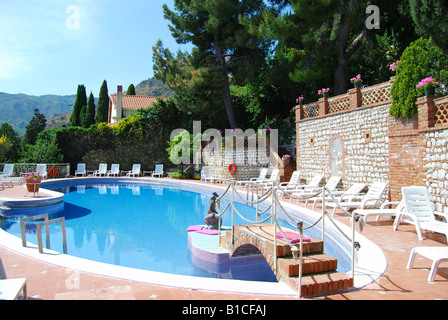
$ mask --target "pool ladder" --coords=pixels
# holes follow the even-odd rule
[[[22,242],[22,246],[26,248],[26,241],[25,222],[39,220],[44,219],[44,222],[36,223],[36,231],[38,243],[38,247],[39,253],[43,253],[42,234],[41,228],[45,225],[46,244],[46,248],[50,250],[50,240],[49,225],[57,223],[61,223],[61,227],[63,246],[63,253],[67,254],[66,228],[65,225],[65,217],[49,220],[48,214],[43,214],[20,219],[20,223]]]

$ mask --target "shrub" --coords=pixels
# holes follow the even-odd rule
[[[438,93],[445,93],[448,82],[448,56],[441,51],[430,39],[421,38],[412,43],[406,48],[401,57],[396,69],[396,79],[392,86],[391,93],[393,101],[390,110],[391,115],[397,117],[405,117],[409,118],[415,116],[418,112],[416,104],[417,96],[418,92],[416,86],[421,80],[430,76],[438,80],[441,85],[439,89]]]

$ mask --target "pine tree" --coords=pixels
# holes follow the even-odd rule
[[[45,129],[47,120],[46,121],[45,115],[41,114],[39,110],[40,109],[35,109],[33,118],[31,119],[29,123],[26,127],[25,138],[25,143],[33,145],[36,141],[37,137],[38,134]]]
[[[87,106],[87,101],[86,90],[84,85],[78,85],[77,95],[74,106],[72,114],[70,119],[71,125],[72,126],[79,126],[81,125],[81,121],[80,114],[82,107]]]
[[[96,118],[95,116],[96,123],[106,122],[107,124],[108,120],[109,99],[107,84],[106,80],[104,80],[100,89],[97,112]]]
[[[261,0],[248,1],[230,0],[210,0],[206,1],[188,0],[175,0],[175,11],[170,10],[167,5],[163,5],[164,17],[171,21],[170,29],[177,42],[182,44],[191,43],[195,46],[191,55],[180,52],[175,59],[168,50],[164,49],[160,41],[154,49],[154,56],[156,77],[161,80],[173,90],[191,100],[198,100],[198,92],[208,93],[208,96],[199,97],[203,104],[209,104],[209,111],[224,106],[230,126],[234,128],[238,126],[230,92],[230,82],[236,83],[243,78],[248,79],[252,74],[256,74],[264,60],[267,48],[261,44],[258,37],[252,36],[240,22],[240,16],[252,17],[263,10],[265,3]]]
[[[135,88],[133,84],[130,84],[127,90],[126,95],[136,95],[136,93]]]

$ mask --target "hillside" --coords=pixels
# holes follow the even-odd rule
[[[0,91],[0,124],[7,122],[20,134],[24,134],[26,126],[32,118],[34,114],[34,109],[39,109],[45,116],[47,120],[57,114],[65,113],[71,111],[77,95],[66,96],[48,95],[38,96],[34,96],[23,94],[15,94],[1,93]]]
[[[34,115],[34,109],[38,109],[43,114],[47,120],[47,128],[59,127],[64,124],[69,126],[70,120],[70,116],[76,99],[76,95],[64,96],[52,95],[34,96],[23,94],[10,94],[0,92],[0,125],[7,122],[21,135],[25,133],[25,128]],[[154,79],[150,79],[140,82],[136,87],[136,94],[150,96],[167,97],[174,94],[161,82]],[[97,97],[94,102],[97,103]]]

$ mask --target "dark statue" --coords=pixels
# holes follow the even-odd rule
[[[221,218],[216,216],[217,213],[215,207],[216,199],[220,196],[215,192],[214,192],[209,202],[209,204],[208,215],[204,218],[204,222],[207,226],[208,229],[218,229],[221,225]]]

